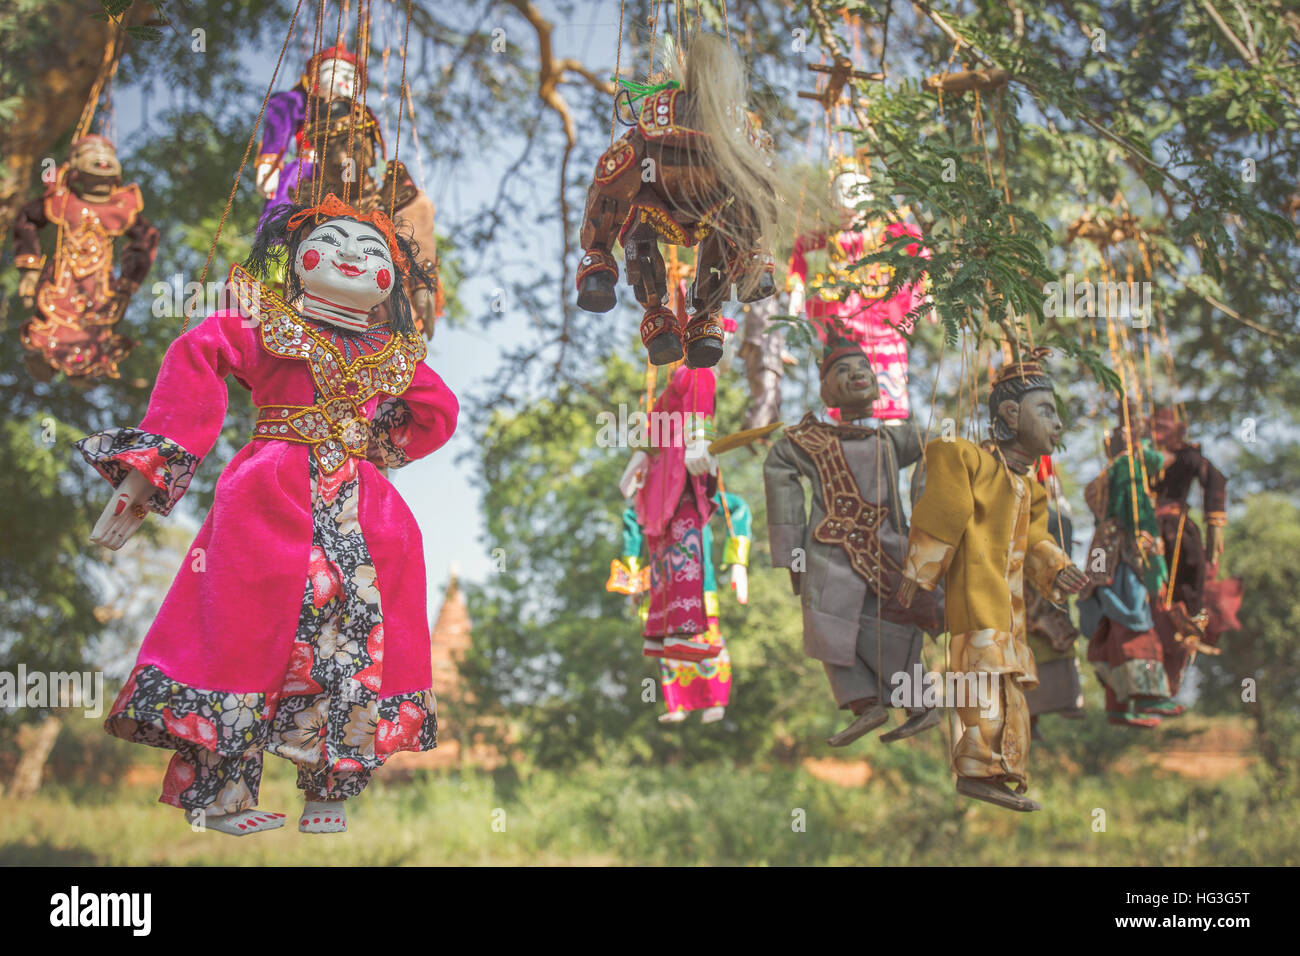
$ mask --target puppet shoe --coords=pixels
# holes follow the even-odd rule
[[[880,740],[885,743],[891,743],[898,740],[907,738],[939,725],[941,718],[939,709],[931,709],[910,717],[896,729],[880,735]]]
[[[720,655],[722,649],[720,645],[713,645],[684,638],[674,637],[669,637],[664,639],[663,648],[663,655],[664,659],[692,662],[713,658]]]
[[[640,327],[641,338],[647,351],[647,359],[653,366],[660,366],[679,361],[683,358],[682,341],[679,332],[675,313],[664,307],[656,307],[645,310]]]
[[[346,832],[347,820],[343,801],[324,801],[306,800],[298,828],[300,832],[317,834]]]
[[[1148,729],[1158,727],[1162,719],[1156,716],[1140,714],[1134,711],[1107,711],[1107,720],[1109,724],[1120,726],[1127,726]]]
[[[680,723],[686,719],[687,713],[685,710],[672,711],[659,715],[658,722],[665,724]]]
[[[836,747],[844,747],[887,722],[888,718],[888,711],[877,702],[857,716],[851,724],[843,730],[826,739],[829,746]]]
[[[643,656],[647,657],[660,658],[664,657],[664,647],[661,641],[647,639],[643,641]]]
[[[991,803],[1001,807],[1021,812],[1031,812],[1041,810],[1041,805],[1035,801],[1016,793],[999,783],[976,778],[958,776],[956,786],[957,792],[965,796]]]
[[[1186,707],[1175,702],[1172,698],[1164,697],[1136,701],[1136,705],[1133,709],[1137,715],[1167,718],[1180,716],[1186,712]]]
[[[202,828],[236,836],[241,836],[280,828],[285,825],[285,814],[275,813],[251,809],[230,814],[216,815],[209,812],[191,810],[186,812],[187,820],[192,824],[199,823]]]
[[[611,255],[594,250],[585,254],[581,262],[577,278],[578,290],[577,305],[585,311],[597,313],[609,312],[616,304],[615,281],[617,277],[617,267]]]
[[[705,709],[701,714],[701,723],[708,724],[721,721],[725,715],[725,707],[719,706],[716,706]]]
[[[724,331],[716,312],[693,318],[684,331],[686,363],[692,369],[710,368],[716,365],[723,353]]]

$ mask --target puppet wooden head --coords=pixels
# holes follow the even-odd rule
[[[1005,450],[1017,452],[1019,457],[1031,460],[1053,453],[1063,427],[1057,412],[1053,384],[1044,371],[1042,362],[1048,353],[1047,349],[1037,349],[1030,357],[1018,362],[1005,364],[994,378],[988,401],[988,408],[992,438]]]
[[[102,136],[90,135],[81,138],[71,145],[68,164],[67,183],[72,191],[82,198],[92,202],[106,202],[121,185],[122,170],[113,143]]]
[[[828,408],[839,408],[842,420],[849,421],[870,416],[875,402],[880,395],[877,378],[866,354],[859,344],[840,334],[828,342],[827,350],[820,364],[821,398]]]

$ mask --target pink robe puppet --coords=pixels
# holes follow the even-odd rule
[[[644,481],[635,497],[636,516],[646,536],[650,574],[650,589],[644,635],[646,656],[691,660],[716,656],[719,649],[692,640],[709,629],[704,600],[703,529],[715,510],[716,462],[705,472],[693,475],[688,469],[688,457],[699,461],[713,435],[715,381],[712,369],[692,369],[678,366],[650,414],[650,454],[644,466]]]
[[[78,442],[84,457],[117,488],[134,469],[155,488],[146,508],[162,516],[171,512],[222,429],[227,407],[227,375],[250,390],[259,415],[250,441],[235,456],[217,481],[214,503],[140,650],[138,662],[105,722],[109,734],[174,751],[160,802],[213,814],[235,814],[255,806],[265,750],[297,763],[300,788],[327,801],[354,796],[392,752],[433,749],[436,730],[421,533],[411,512],[379,466],[399,467],[439,449],[453,434],[459,406],[453,394],[426,364],[423,340],[378,324],[347,330],[298,312],[236,265],[227,286],[240,308],[216,312],[176,340],[166,354],[140,427],[111,428]]]
[[[846,337],[862,345],[878,378],[880,396],[873,408],[873,417],[884,420],[909,418],[907,335],[911,333],[913,324],[906,316],[925,299],[924,282],[907,285],[891,298],[883,298],[891,277],[891,269],[878,263],[853,270],[851,264],[879,249],[888,239],[906,235],[921,239],[921,232],[911,224],[895,222],[886,224],[879,238],[856,228],[830,235],[803,235],[796,240],[787,281],[787,289],[806,291],[806,314],[818,327],[820,337],[825,341],[827,328],[838,323]],[[929,257],[929,253],[918,242],[906,246],[907,255]],[[835,286],[842,281],[855,284],[851,289]]]

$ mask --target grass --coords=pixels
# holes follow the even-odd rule
[[[864,787],[845,787],[823,781],[800,767],[741,767],[719,760],[688,767],[590,767],[566,773],[534,772],[521,779],[512,771],[424,771],[406,778],[380,773],[370,788],[350,805],[351,830],[343,836],[308,837],[292,828],[246,838],[191,832],[178,811],[154,802],[166,754],[136,750],[143,763],[130,778],[156,781],[55,783],[29,801],[0,801],[0,863],[8,865],[297,865],[301,864],[604,865],[738,864],[749,865],[1294,865],[1300,862],[1300,831],[1292,825],[1300,798],[1269,801],[1251,773],[1219,781],[1199,781],[1159,772],[1087,774],[1066,758],[1036,758],[1034,796],[1045,805],[1041,813],[1021,815],[960,798],[924,752],[915,767],[882,765]],[[294,814],[299,806],[291,765],[270,757],[263,782],[262,806]],[[870,758],[878,752],[866,744],[856,754]]]

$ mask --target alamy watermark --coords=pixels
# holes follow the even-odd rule
[[[924,672],[921,663],[916,663],[910,673],[906,671],[895,672],[890,679],[891,688],[890,705],[895,708],[978,707],[982,716],[988,719],[996,718],[1001,711],[1000,674],[982,671],[972,672]]]
[[[1044,287],[1044,313],[1046,317],[1068,318],[1109,316],[1131,319],[1134,328],[1147,328],[1151,318],[1151,282],[1145,282],[1076,281],[1073,273],[1068,273],[1064,282],[1047,282]]]
[[[0,709],[43,708],[81,708],[86,718],[99,718],[103,711],[103,673],[99,671],[89,672],[56,672],[28,671],[26,665],[20,663],[15,671],[0,671]]]

